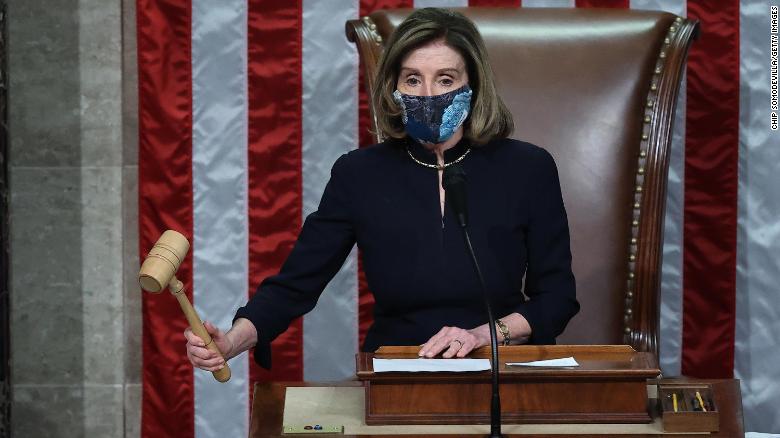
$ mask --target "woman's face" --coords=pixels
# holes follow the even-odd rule
[[[442,40],[435,40],[408,53],[402,60],[398,79],[397,88],[401,93],[422,96],[430,96],[443,94],[461,87],[469,83],[464,58],[455,50],[450,47]]]

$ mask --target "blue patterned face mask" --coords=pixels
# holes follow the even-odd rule
[[[450,138],[453,134],[463,123],[469,114],[472,91],[467,84],[460,88],[444,94],[432,96],[417,96],[404,94],[397,90],[393,94],[396,101],[402,108],[402,120],[406,128],[407,133],[418,142],[424,144],[439,144]]]

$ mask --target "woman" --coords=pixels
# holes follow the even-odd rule
[[[419,356],[463,357],[476,348],[489,344],[489,333],[479,284],[452,211],[446,207],[441,181],[444,168],[459,162],[468,176],[469,230],[497,316],[498,342],[552,344],[579,309],[571,266],[568,226],[555,165],[549,153],[531,144],[507,138],[513,128],[512,117],[497,94],[484,43],[474,25],[461,14],[441,9],[426,8],[415,11],[394,31],[379,62],[374,99],[380,132],[390,140],[345,154],[337,160],[317,211],[307,217],[295,246],[278,275],[267,278],[247,305],[238,310],[232,329],[225,333],[207,323],[206,327],[227,359],[255,346],[255,361],[270,369],[270,342],[287,328],[291,320],[313,309],[322,290],[341,266],[355,243],[361,248],[367,281],[375,296],[374,323],[367,334],[362,351],[373,351],[381,345],[420,345]],[[203,340],[186,330],[188,359],[196,366],[209,371],[220,369],[225,361],[204,348]]]

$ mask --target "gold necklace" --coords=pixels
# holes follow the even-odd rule
[[[423,162],[417,159],[412,153],[407,145],[406,150],[411,159],[415,162],[425,167],[426,167],[438,170],[442,170],[451,165],[458,163],[464,159],[471,149],[469,148],[458,158],[448,163],[444,163],[443,165],[437,164],[436,165]]]

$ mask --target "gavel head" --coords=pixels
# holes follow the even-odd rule
[[[168,286],[169,282],[174,276],[181,263],[184,259],[189,249],[189,242],[185,236],[173,230],[167,230],[161,236],[150,251],[142,265],[139,274],[139,281],[141,288],[149,292],[158,293]]]

